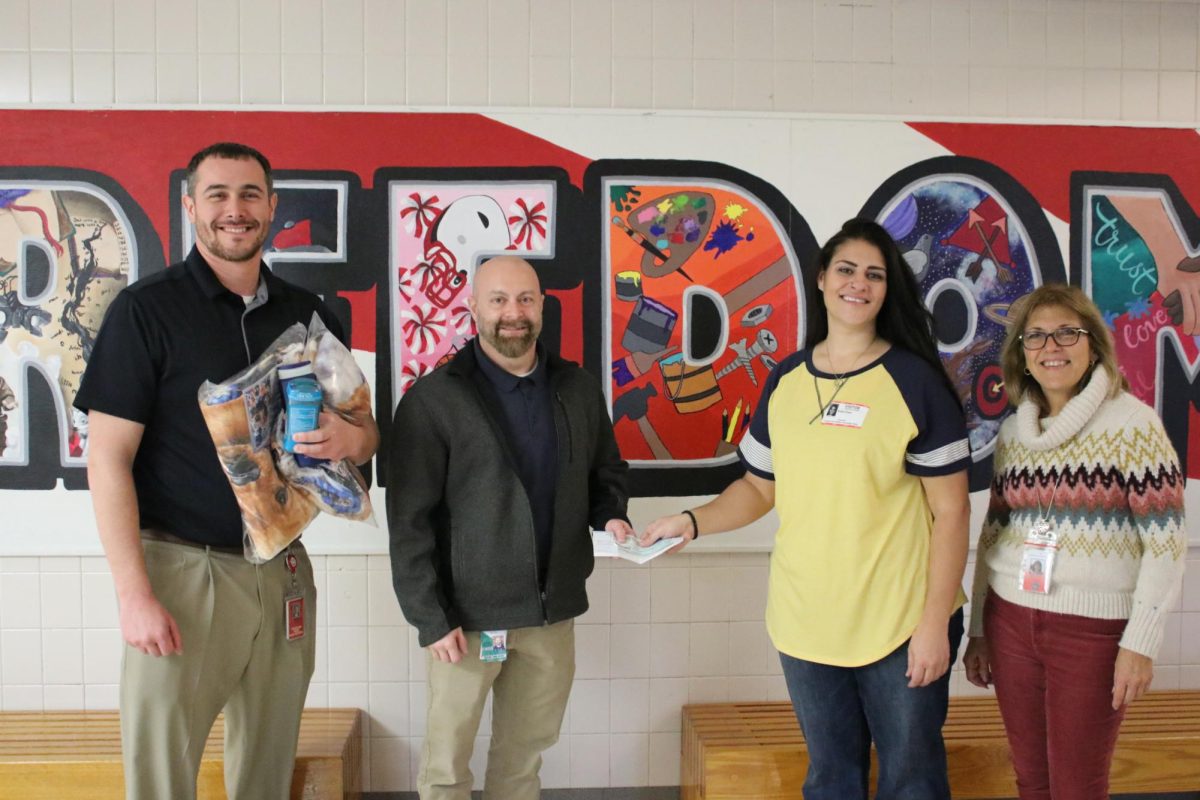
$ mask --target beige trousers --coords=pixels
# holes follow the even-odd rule
[[[257,567],[236,554],[143,538],[147,569],[153,590],[179,626],[183,653],[164,657],[148,656],[126,645],[122,665],[120,707],[126,800],[193,800],[205,741],[220,710],[225,710],[225,780],[229,800],[288,800],[301,714],[314,665],[316,593],[311,565],[302,545],[292,545],[297,559],[296,586],[304,595],[306,616],[304,637],[288,642],[285,629],[285,598],[293,586],[284,554]]]
[[[492,731],[483,795],[486,800],[535,800],[539,797],[541,753],[557,742],[574,675],[574,621],[508,631],[508,656],[505,662],[481,662],[479,632],[466,632],[468,656],[456,665],[429,658],[427,729],[418,781],[420,800],[469,800],[474,777],[468,765],[488,692],[493,692]]]

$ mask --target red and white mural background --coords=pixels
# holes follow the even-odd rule
[[[605,387],[622,450],[634,465],[635,518],[677,506],[677,497],[714,493],[737,471],[735,450],[772,363],[803,344],[804,281],[819,245],[847,216],[874,216],[896,237],[937,318],[942,354],[968,413],[973,453],[972,489],[985,488],[996,429],[1007,412],[995,363],[1009,305],[1042,282],[1065,280],[1082,286],[1104,311],[1135,394],[1158,409],[1191,477],[1200,478],[1200,348],[1200,136],[1195,130],[669,114],[555,113],[505,115],[301,112],[0,110],[0,383],[0,554],[95,551],[86,492],[87,422],[69,409],[106,306],[124,285],[180,259],[193,240],[181,210],[182,172],[191,153],[216,140],[239,140],[260,148],[274,163],[280,203],[267,254],[272,270],[325,296],[351,332],[353,347],[372,380],[381,423],[410,384],[436,367],[475,333],[464,302],[478,260],[498,252],[519,252],[534,262],[548,295],[545,340],[596,374]],[[383,549],[384,536],[322,522],[313,536],[319,550],[364,552]],[[749,545],[770,543],[767,537],[728,540]]]

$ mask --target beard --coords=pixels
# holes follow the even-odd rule
[[[269,233],[269,227],[256,221],[247,223],[255,226],[250,232],[254,238],[236,247],[226,247],[221,242],[217,222],[211,223],[207,226],[196,226],[196,237],[214,257],[234,263],[250,261],[258,256]]]
[[[518,358],[526,354],[535,344],[540,331],[540,325],[526,321],[526,322],[502,324],[498,322],[489,327],[482,328],[480,334],[484,340],[503,356],[510,359]],[[522,336],[506,336],[501,334],[501,330],[523,330]]]

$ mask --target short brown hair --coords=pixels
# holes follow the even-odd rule
[[[1029,319],[1036,309],[1048,306],[1055,306],[1068,310],[1080,318],[1082,327],[1088,332],[1090,350],[1096,359],[1075,388],[1076,393],[1088,384],[1095,369],[1102,368],[1108,372],[1110,380],[1109,397],[1115,397],[1130,387],[1118,366],[1113,339],[1100,311],[1095,304],[1080,288],[1065,284],[1054,283],[1041,286],[1012,304],[1007,319],[1008,327],[1001,353],[1001,363],[1006,392],[1013,406],[1019,405],[1028,394],[1045,414],[1049,409],[1049,404],[1038,382],[1028,373],[1022,337]]]
[[[194,198],[196,186],[196,173],[201,163],[208,158],[212,157],[239,160],[247,160],[252,159],[258,162],[263,171],[268,195],[274,192],[272,169],[269,161],[260,151],[247,145],[233,142],[219,142],[208,146],[196,153],[190,160],[186,170],[187,194]]]

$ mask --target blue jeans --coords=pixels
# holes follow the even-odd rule
[[[779,654],[791,700],[806,740],[810,763],[803,790],[805,800],[867,800],[871,740],[876,746],[879,765],[877,800],[946,800],[950,798],[944,745],[941,730],[946,718],[950,673],[925,687],[910,689],[906,678],[908,645],[907,641],[883,659],[861,667],[850,668],[814,663]],[[953,666],[963,634],[963,613],[960,608],[949,620],[950,662]]]

